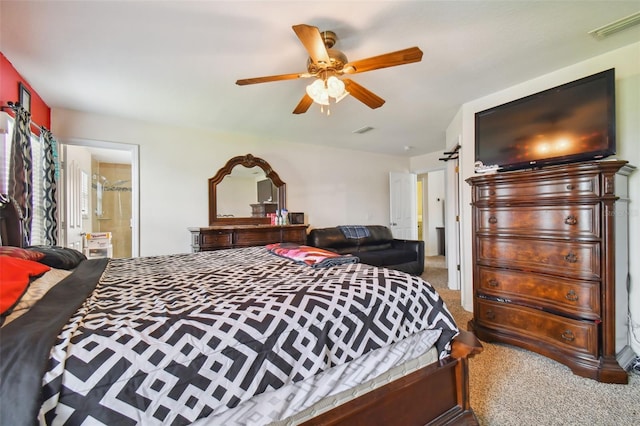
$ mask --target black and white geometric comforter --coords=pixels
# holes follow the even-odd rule
[[[263,247],[191,254],[110,260],[95,289],[65,325],[54,346],[43,382],[43,402],[39,420],[48,424],[95,422],[107,424],[186,424],[233,407],[257,394],[305,379],[334,366],[342,364],[422,330],[441,329],[442,333],[436,344],[441,358],[448,355],[451,339],[458,333],[454,321],[434,289],[419,278],[400,272],[356,263],[316,270],[273,255]]]

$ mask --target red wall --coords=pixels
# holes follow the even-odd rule
[[[41,98],[31,85],[22,77],[1,51],[0,53],[0,104],[5,107],[9,101],[14,102],[19,102],[19,83],[22,82],[27,88],[31,95],[31,105],[32,121],[37,125],[51,129],[51,109]],[[31,129],[39,133],[36,128]],[[5,109],[4,111],[10,112]]]

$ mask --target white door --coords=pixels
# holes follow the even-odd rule
[[[412,173],[390,172],[389,176],[390,182],[390,228],[394,238],[417,240],[418,236],[417,209],[417,176]]]
[[[91,232],[91,225],[89,220],[90,204],[88,193],[89,178],[91,169],[91,155],[82,147],[65,146],[64,151],[64,175],[65,179],[64,202],[64,246],[76,249],[82,252],[82,242],[84,233]]]

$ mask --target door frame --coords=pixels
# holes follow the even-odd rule
[[[455,290],[461,290],[462,278],[461,237],[462,236],[460,219],[461,195],[459,167],[460,158],[449,160],[446,164],[445,179],[445,192],[452,191],[454,195],[445,203],[445,224],[452,224],[448,228],[445,234],[445,241],[447,241],[450,255],[447,260],[447,264],[449,273],[449,288]]]
[[[82,146],[89,149],[94,148],[109,149],[129,152],[131,156],[131,173],[132,195],[131,245],[131,253],[132,257],[138,257],[140,252],[140,199],[139,166],[139,145],[112,142],[96,140],[71,138],[69,139],[59,139],[58,142],[61,146],[66,145]]]
[[[445,197],[445,242],[447,249],[446,254],[446,258],[448,274],[448,288],[454,290],[461,290],[462,280],[462,257],[461,253],[462,245],[462,237],[460,217],[461,199],[462,193],[461,186],[464,182],[460,181],[459,174],[460,152],[459,150],[457,159],[450,160],[441,165],[437,166],[422,168],[418,168],[411,171],[417,176],[440,170],[445,170],[445,194],[452,194]],[[461,144],[461,137],[458,136],[455,143],[451,144],[454,147]],[[424,191],[427,189],[423,185],[423,201],[425,198]],[[426,214],[423,206],[423,215]]]

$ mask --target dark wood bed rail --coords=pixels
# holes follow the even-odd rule
[[[460,335],[455,338],[452,344],[451,356],[438,362],[430,364],[420,369],[317,416],[303,423],[304,426],[329,425],[353,426],[358,425],[367,426],[382,425],[386,426],[433,425],[477,425],[478,421],[470,406],[469,397],[469,368],[468,359],[483,351],[481,343],[471,332],[461,331]]]

